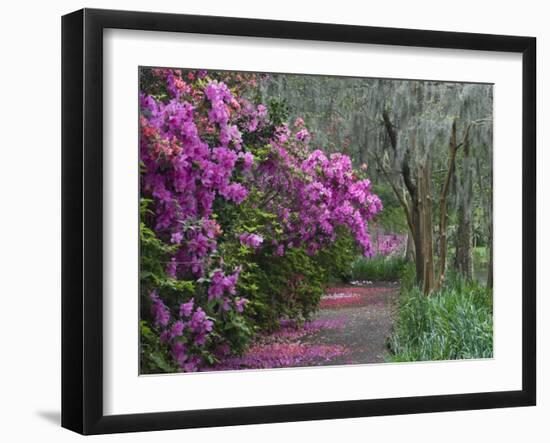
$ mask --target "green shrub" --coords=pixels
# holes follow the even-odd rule
[[[278,326],[280,317],[292,318],[300,322],[308,318],[317,308],[325,287],[332,281],[348,281],[351,264],[356,252],[353,240],[345,232],[341,232],[334,243],[311,256],[306,253],[304,248],[294,248],[287,250],[284,256],[255,252],[249,248],[245,248],[236,243],[227,242],[222,245],[222,253],[226,263],[230,266],[234,263],[241,263],[242,269],[237,286],[238,293],[249,301],[245,313],[255,331],[264,330],[272,330]]]
[[[484,263],[488,262],[489,256],[489,251],[487,247],[485,246],[478,246],[473,249],[473,253],[474,261],[477,263]]]
[[[467,282],[458,275],[449,275],[443,289],[427,297],[414,285],[408,288],[402,286],[399,312],[394,331],[389,341],[391,352],[389,361],[417,361],[480,358],[491,358],[493,354],[492,292],[475,282]]]
[[[403,266],[400,271],[399,276],[399,280],[401,293],[405,292],[404,291],[412,289],[416,284],[416,270],[415,263],[411,261],[407,261]]]
[[[152,330],[153,324],[150,319],[151,301],[149,294],[153,288],[161,291],[167,303],[176,304],[182,297],[191,297],[195,291],[195,285],[193,281],[177,280],[169,277],[166,272],[165,265],[173,251],[175,247],[164,242],[156,236],[155,232],[143,222],[151,215],[150,200],[142,198],[140,202],[140,316],[140,373],[156,373],[173,372],[177,369],[169,357],[169,349],[167,345],[159,340],[159,336]]]
[[[351,276],[352,280],[390,281],[398,280],[401,272],[407,262],[404,258],[392,256],[378,256],[371,258],[367,258],[360,256],[353,261],[351,271]]]
[[[358,249],[354,239],[345,229],[341,228],[337,230],[337,236],[334,242],[319,251],[314,257],[314,261],[318,267],[318,272],[323,272],[323,281],[326,283],[333,282],[335,283],[348,282],[353,278],[352,271],[352,265],[358,253]]]

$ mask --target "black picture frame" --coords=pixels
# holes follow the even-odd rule
[[[356,26],[157,13],[83,9],[64,16],[62,20],[62,426],[82,434],[95,434],[342,418],[536,405],[536,111],[536,38],[525,37]],[[476,393],[298,404],[291,404],[119,415],[103,415],[103,344],[102,339],[103,291],[103,146],[103,30],[108,28],[309,40],[505,52],[522,54],[523,77],[522,118],[522,190],[523,194],[522,223],[522,390]]]

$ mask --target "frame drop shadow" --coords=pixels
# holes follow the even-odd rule
[[[36,411],[36,415],[46,421],[57,426],[61,426],[61,411],[59,410],[43,410],[39,411]]]

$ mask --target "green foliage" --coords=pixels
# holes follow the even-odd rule
[[[169,355],[165,345],[160,342],[158,334],[152,331],[147,321],[141,319],[140,324],[140,361],[141,359],[140,369],[141,373],[147,374],[154,373],[171,373],[177,371],[177,368],[167,356]]]
[[[272,253],[258,253],[251,248],[243,246],[236,240],[230,240],[231,236],[226,234],[227,239],[219,246],[226,265],[241,264],[242,270],[237,285],[238,294],[247,299],[246,317],[249,321],[247,330],[241,332],[251,333],[261,330],[271,330],[277,327],[279,319],[285,317],[294,319],[300,322],[310,317],[317,307],[326,286],[330,281],[340,281],[349,279],[350,264],[356,254],[354,241],[348,234],[342,231],[333,244],[311,256],[306,253],[304,248],[291,248],[281,257]],[[247,232],[262,233],[261,228],[266,225],[263,220],[267,215],[262,210],[241,205],[242,213],[234,219],[234,227],[237,233],[241,228]],[[246,345],[246,340],[241,340],[242,347]]]
[[[262,128],[253,132],[246,131],[242,133],[242,137],[243,141],[246,146],[248,151],[253,153],[257,162],[262,161],[265,156],[260,152],[258,150],[268,153],[269,151],[264,142],[270,138],[277,127],[288,121],[289,117],[289,108],[286,101],[273,98],[267,101],[267,104],[269,116],[269,124]],[[255,101],[261,102],[258,96]]]
[[[351,271],[351,279],[356,280],[385,281],[391,281],[398,280],[401,274],[401,272],[406,263],[405,259],[401,257],[389,256],[382,256],[380,255],[372,258],[368,258],[361,256],[356,257],[352,264]]]
[[[323,272],[323,279],[327,282],[349,282],[352,278],[352,264],[358,253],[358,248],[352,236],[343,229],[339,229],[336,239],[331,245],[319,251],[315,257],[315,260],[320,271]]]
[[[195,291],[195,282],[170,278],[166,273],[165,267],[170,255],[174,252],[175,246],[166,243],[157,237],[154,231],[145,224],[144,220],[151,215],[150,207],[151,201],[142,197],[140,204],[140,290],[141,294],[140,301],[140,331],[141,341],[140,356],[141,362],[140,369],[142,373],[154,373],[173,372],[177,369],[168,357],[169,351],[165,345],[159,341],[158,334],[151,329],[152,322],[150,316],[151,303],[148,294],[154,288],[161,292],[167,303],[184,300],[191,297]]]
[[[178,280],[168,277],[166,273],[165,268],[171,254],[175,252],[177,246],[168,244],[158,238],[153,230],[146,225],[143,221],[150,211],[148,208],[150,200],[142,198],[140,204],[140,213],[141,217],[140,226],[140,287],[143,294],[148,294],[151,289],[155,288],[162,291],[168,298],[171,295],[180,297],[182,293],[191,296],[195,290],[195,282],[188,280]]]
[[[225,243],[223,247],[223,253],[226,263],[238,262],[242,264],[242,270],[237,285],[238,294],[249,300],[245,313],[250,322],[248,328],[242,327],[232,332],[252,333],[256,330],[269,330],[274,328],[281,317],[295,318],[299,320],[307,318],[316,307],[323,292],[323,286],[325,282],[325,272],[320,272],[314,258],[308,256],[302,248],[295,248],[290,250],[282,257],[264,254],[257,254],[249,248],[241,246],[235,242],[231,244]],[[246,345],[246,340],[242,340],[242,345]]]
[[[473,254],[474,263],[478,265],[479,266],[485,265],[488,263],[489,259],[489,252],[488,247],[483,246],[479,246],[475,248],[474,247]]]
[[[282,257],[276,254],[276,246],[264,243],[260,252],[241,244],[237,236],[244,232],[257,234],[265,238],[278,238],[284,232],[275,215],[263,209],[267,196],[255,190],[240,206],[216,204],[216,219],[224,228],[223,235],[219,242],[219,256],[223,258],[226,267],[231,268],[240,265],[242,268],[237,285],[238,294],[248,300],[245,312],[246,324],[240,324],[223,333],[229,340],[233,349],[240,350],[244,349],[250,337],[256,332],[262,330],[271,330],[277,327],[280,318],[291,318],[300,322],[310,317],[317,307],[326,286],[332,281],[347,281],[351,278],[350,272],[351,264],[358,251],[354,239],[344,228],[338,229],[335,241],[312,256],[307,254],[304,247],[287,249]]]
[[[281,99],[275,99],[273,98],[268,101],[269,119],[274,126],[279,126],[288,121],[290,113],[290,109],[286,101]]]
[[[373,191],[384,202],[384,208],[382,212],[377,215],[376,220],[377,225],[381,227],[385,232],[400,233],[408,232],[408,228],[404,211],[401,205],[397,199],[391,187],[382,180],[378,180],[373,186]],[[370,167],[368,171],[370,174]]]
[[[306,320],[317,307],[326,281],[324,272],[317,267],[314,258],[307,255],[302,247],[288,250],[284,257],[272,256],[265,256],[261,257],[258,264],[260,271],[257,277],[260,290],[259,300],[267,309],[260,313],[261,322],[268,330],[276,325],[279,318],[284,317],[293,318],[299,321]]]
[[[390,338],[389,345],[391,350],[390,361],[417,361],[480,358],[491,358],[493,354],[493,326],[492,295],[491,291],[474,282],[467,282],[458,275],[450,275],[441,290],[427,297],[416,286],[402,288],[399,312],[394,332]]]
[[[139,69],[139,78],[140,90],[148,91],[149,94],[161,100],[165,100],[169,98],[169,95],[166,89],[166,82],[162,81],[159,77],[154,75],[151,69]]]
[[[400,271],[399,276],[400,288],[402,293],[405,291],[411,290],[416,284],[416,270],[414,262],[408,261],[404,265]]]

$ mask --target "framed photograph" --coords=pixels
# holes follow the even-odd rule
[[[62,426],[83,434],[93,434],[523,406],[536,404],[536,271],[535,38],[236,18],[84,9],[62,18]]]

